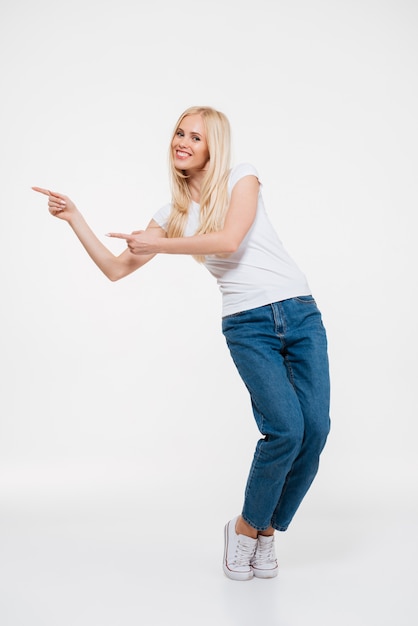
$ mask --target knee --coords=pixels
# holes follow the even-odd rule
[[[299,428],[295,428],[291,430],[291,431],[287,433],[287,439],[289,446],[291,446],[295,452],[298,452],[301,448],[303,444],[304,438],[304,431],[303,426]]]
[[[305,438],[308,439],[311,445],[315,445],[320,451],[325,445],[328,436],[330,431],[330,420],[328,415],[321,420],[316,420],[312,422],[305,426]]]
[[[283,452],[286,448],[286,451],[293,454],[298,452],[303,444],[304,436],[304,430],[302,422],[300,425],[295,424],[279,432],[273,432],[265,435],[264,440],[270,443],[271,448],[275,447],[280,448]]]

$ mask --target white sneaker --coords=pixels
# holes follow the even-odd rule
[[[252,578],[254,574],[251,565],[251,560],[253,559],[257,545],[257,540],[247,536],[236,534],[235,527],[238,517],[236,517],[225,525],[225,544],[223,564],[223,569],[226,576],[234,580],[248,580]]]
[[[258,538],[256,551],[251,561],[251,565],[254,577],[263,578],[272,578],[278,575],[278,565],[275,552],[274,535],[268,536],[259,535]]]

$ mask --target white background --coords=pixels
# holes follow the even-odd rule
[[[173,595],[174,609],[123,600],[123,619],[107,595],[98,614],[67,572],[72,541],[88,553],[105,527],[115,543],[124,535],[128,552],[118,580],[129,589],[129,545],[141,553],[146,536],[158,543],[148,554],[147,568],[163,563],[164,577],[174,577],[183,535],[202,541],[198,526],[221,554],[222,525],[240,510],[246,475],[257,436],[246,392],[233,366],[220,331],[221,300],[215,282],[204,269],[187,257],[160,257],[122,282],[111,284],[90,261],[68,226],[49,216],[46,199],[30,190],[36,184],[70,195],[100,238],[117,254],[124,248],[120,241],[108,241],[104,233],[144,228],[155,211],[169,200],[167,150],[174,123],[184,109],[197,103],[213,106],[228,114],[233,132],[234,162],[251,161],[259,171],[268,212],[285,245],[308,277],[328,330],[332,380],[332,430],[317,480],[301,508],[286,549],[297,578],[278,588],[286,608],[280,626],[308,624],[297,616],[300,570],[317,562],[308,576],[321,581],[318,571],[334,580],[332,567],[320,568],[325,553],[337,569],[342,547],[361,551],[356,532],[383,557],[376,528],[405,537],[417,514],[416,401],[417,350],[415,213],[417,206],[418,81],[417,66],[418,5],[412,0],[183,1],[3,0],[0,6],[1,92],[0,104],[1,352],[0,491],[4,546],[9,546],[2,574],[9,600],[3,602],[4,626],[141,624],[243,624],[250,610],[225,609],[198,617]],[[410,624],[414,604],[404,560],[397,563],[399,595],[390,607],[354,596],[346,624]],[[57,528],[58,545],[68,549],[52,574],[38,577],[34,564],[42,531],[47,554],[55,553],[51,538]],[[61,595],[49,606],[42,592],[55,576],[62,577]],[[87,560],[91,567],[105,562],[109,536]],[[325,607],[310,605],[310,624],[327,623]],[[215,588],[222,576],[217,552],[208,556]],[[141,579],[141,594],[158,597],[153,577]],[[57,618],[72,586],[77,590],[71,611]],[[183,555],[185,572],[198,581],[200,560],[190,563]],[[402,556],[416,553],[415,532],[411,534]],[[328,623],[344,625],[337,602]],[[103,585],[118,588],[110,572]],[[400,558],[397,542],[388,558]],[[70,528],[59,525],[78,518]],[[25,539],[35,552],[24,550]]]

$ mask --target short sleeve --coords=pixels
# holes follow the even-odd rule
[[[171,204],[167,204],[162,207],[153,215],[153,219],[163,230],[167,231],[167,229],[168,221],[171,210]]]
[[[255,176],[259,181],[261,185],[261,183],[256,168],[252,164],[248,163],[242,163],[232,168],[230,175],[228,187],[229,193],[231,193],[233,188],[238,181],[246,176],[251,175]]]

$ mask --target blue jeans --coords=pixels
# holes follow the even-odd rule
[[[277,530],[286,530],[317,472],[320,454],[325,444],[330,426],[329,412],[330,389],[326,334],[319,311],[312,296],[300,296],[227,316],[222,319],[222,330],[237,369],[250,394],[253,412],[259,430],[263,436],[257,444],[246,487],[242,515],[245,521],[257,530],[264,530],[271,526]]]

